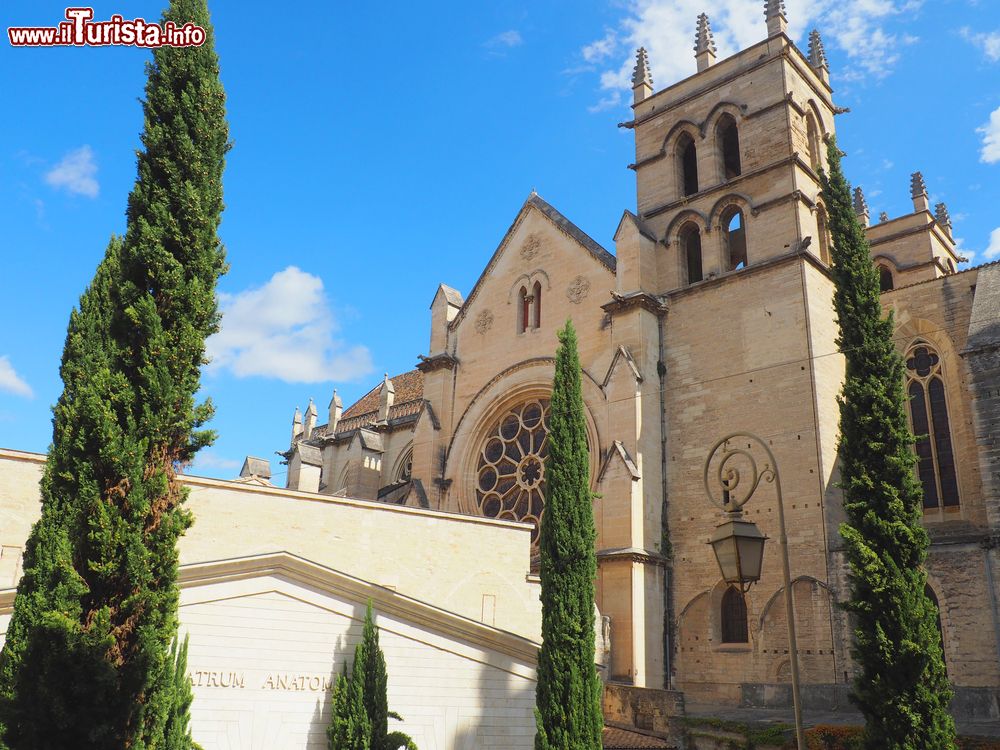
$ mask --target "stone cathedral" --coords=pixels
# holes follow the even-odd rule
[[[768,39],[718,61],[707,16],[697,19],[696,74],[659,91],[653,86],[645,50],[639,49],[633,80],[633,118],[620,124],[635,136],[636,209],[623,211],[610,253],[533,191],[467,294],[441,283],[430,305],[430,337],[413,370],[385,379],[346,410],[335,391],[323,424],[313,403],[294,417],[287,486],[294,489],[536,524],[544,522],[546,437],[556,329],[571,317],[579,334],[588,425],[599,565],[597,603],[609,641],[607,679],[635,686],[682,689],[690,699],[749,703],[786,702],[790,667],[779,548],[770,541],[761,578],[742,601],[723,581],[707,541],[720,517],[702,489],[702,461],[717,438],[740,429],[765,437],[779,464],[784,491],[802,680],[817,702],[842,704],[851,673],[849,622],[836,604],[846,597],[845,561],[838,526],[843,517],[837,479],[838,406],[844,363],[837,350],[828,234],[819,176],[838,113],[821,38],[813,31],[807,53],[789,39],[781,3],[767,4]],[[931,207],[921,173],[911,176],[912,213],[872,220],[860,188],[854,202],[880,273],[884,309],[894,311],[898,349],[906,363],[909,406],[924,497],[924,520],[933,542],[927,566],[930,596],[937,602],[948,673],[957,688],[956,709],[996,717],[1000,695],[1000,447],[1000,265],[961,270],[946,206]],[[775,495],[765,487],[745,510],[771,540],[777,540]]]
[[[723,517],[703,489],[705,455],[726,434],[747,431],[763,438],[780,472],[805,708],[844,707],[852,673],[849,621],[838,605],[847,595],[837,457],[838,405],[845,364],[837,349],[828,234],[819,177],[838,113],[818,32],[804,53],[788,38],[782,2],[768,0],[766,40],[718,61],[707,16],[698,18],[694,75],[657,91],[640,48],[633,76],[633,117],[620,125],[634,133],[637,206],[623,212],[609,252],[533,191],[469,291],[441,284],[432,296],[428,340],[413,343],[415,369],[384,379],[346,410],[335,390],[322,423],[315,403],[294,415],[285,488],[272,485],[269,461],[250,457],[235,481],[184,476],[195,523],[180,541],[180,623],[189,638],[193,736],[205,750],[325,750],[330,687],[359,640],[367,601],[374,605],[389,674],[389,702],[421,750],[530,750],[540,622],[536,537],[545,512],[545,468],[556,331],[570,317],[579,335],[597,537],[598,662],[605,682],[606,748],[668,747],[658,720],[684,712],[684,702],[757,706],[788,705],[791,668],[775,486],[764,482],[744,511],[767,537],[760,580],[743,596],[724,582],[708,541]],[[960,270],[947,207],[930,205],[921,173],[911,176],[912,213],[872,220],[861,189],[854,193],[906,368],[906,390],[931,549],[926,565],[958,715],[1000,719],[1000,263]],[[0,448],[0,630],[10,619],[25,539],[38,514],[43,455]]]

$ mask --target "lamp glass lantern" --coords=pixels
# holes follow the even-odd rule
[[[710,541],[724,580],[745,590],[760,578],[765,543],[767,538],[754,523],[738,517],[730,517],[717,527]]]

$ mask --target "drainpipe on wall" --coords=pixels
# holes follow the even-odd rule
[[[665,313],[657,317],[658,335],[658,354],[657,371],[658,375],[661,442],[661,494],[662,500],[661,511],[662,515],[661,520],[662,535],[661,552],[664,557],[664,585],[665,589],[664,634],[664,689],[673,689],[674,683],[672,668],[672,650],[674,635],[672,588],[672,572],[673,552],[670,540],[668,518],[666,405],[665,401],[666,379],[664,331]]]

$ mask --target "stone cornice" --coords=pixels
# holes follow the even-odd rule
[[[596,554],[599,565],[608,562],[626,561],[665,567],[667,562],[666,558],[658,552],[635,547],[611,548],[610,549],[598,550]]]
[[[646,310],[658,316],[664,316],[667,312],[666,304],[658,298],[646,292],[632,292],[621,296],[612,292],[613,298],[611,302],[606,303],[601,306],[604,311],[612,315],[618,314],[638,307]]]

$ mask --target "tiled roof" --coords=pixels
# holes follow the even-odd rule
[[[664,739],[619,728],[605,726],[603,730],[603,750],[676,750],[676,746],[670,744]]]
[[[399,405],[422,398],[423,394],[423,373],[415,369],[390,378],[396,391],[394,405]],[[342,419],[348,419],[378,410],[382,383],[380,382],[373,389],[343,412]]]

